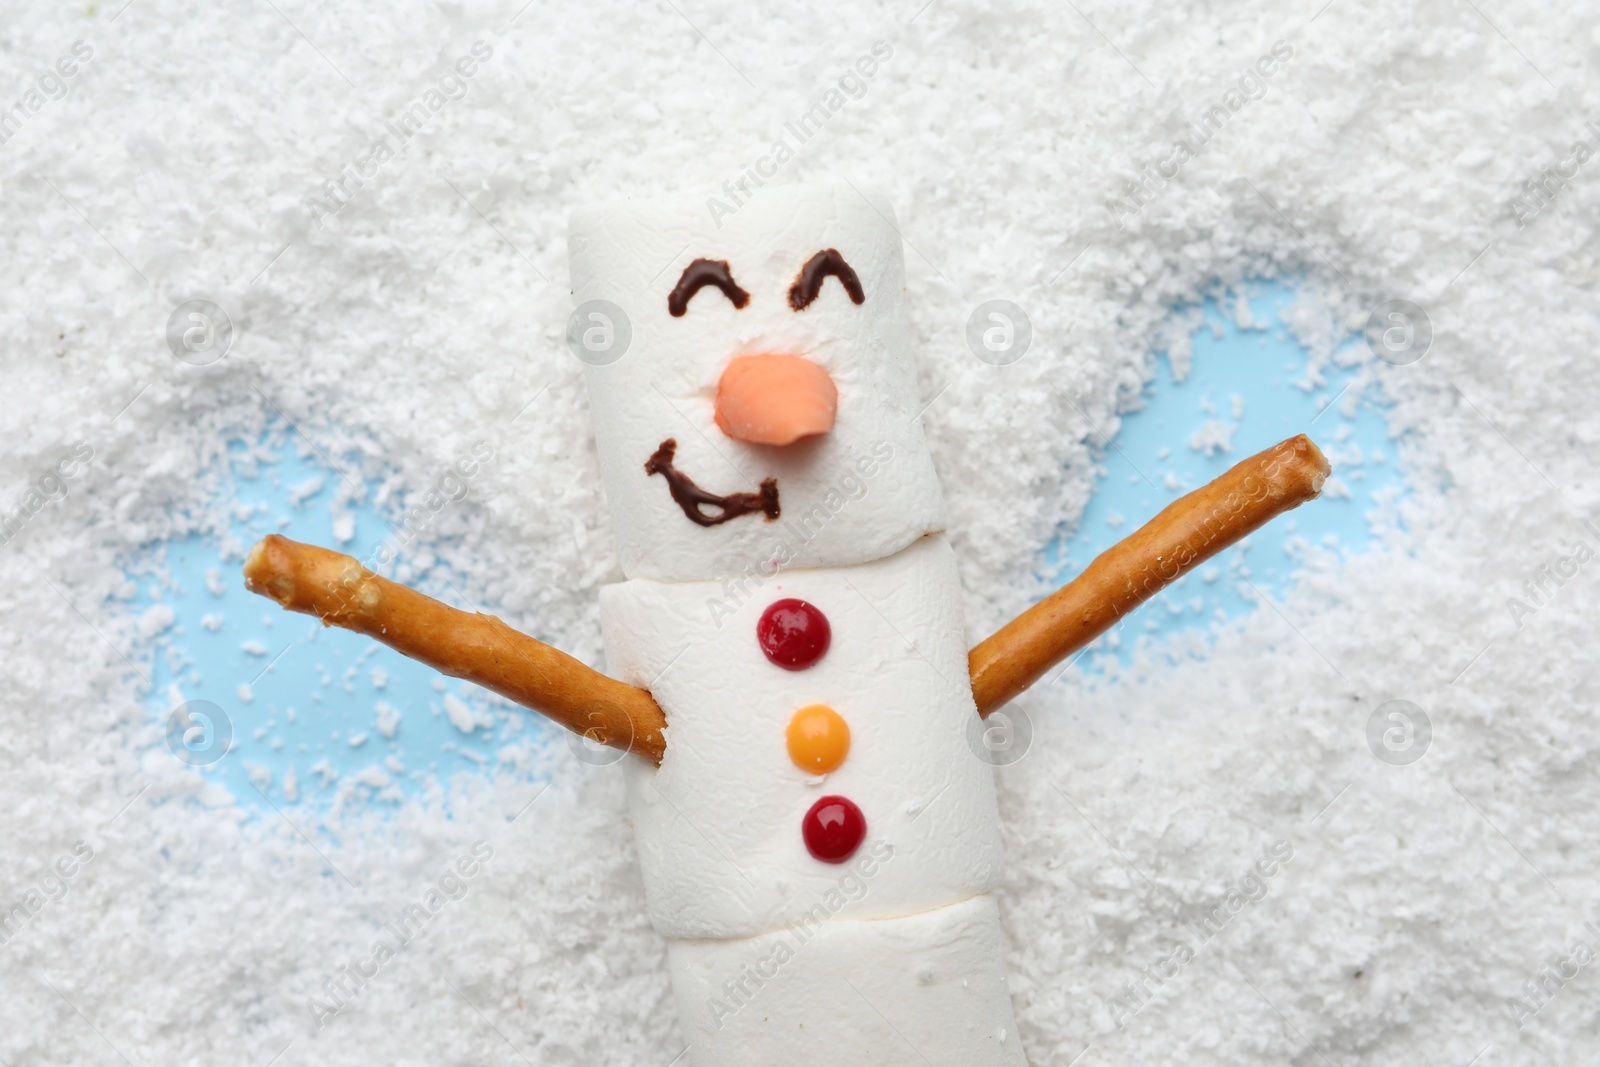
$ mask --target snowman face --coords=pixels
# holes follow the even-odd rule
[[[626,335],[625,348],[585,360],[597,444],[622,565],[627,576],[673,581],[736,577],[763,579],[783,568],[851,565],[885,557],[944,526],[943,501],[918,421],[920,409],[906,319],[901,245],[887,203],[844,186],[794,186],[764,191],[719,223],[698,200],[637,201],[580,211],[571,220],[569,251],[578,335],[597,326],[610,341]]]

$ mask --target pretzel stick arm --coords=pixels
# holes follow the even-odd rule
[[[547,644],[515,631],[495,616],[460,611],[363,568],[352,557],[271,534],[251,549],[244,566],[246,587],[289,610],[316,616],[324,623],[361,633],[448,675],[476,683],[603,744],[638,752],[658,765],[665,750],[665,716],[647,691],[607,677]]]
[[[1090,643],[1128,613],[1193,568],[1281,514],[1319,495],[1331,467],[1315,444],[1300,434],[1241,462],[1213,482],[1178,499],[1133,534],[1097,557],[1075,580],[1031,608],[969,652],[969,670],[978,710],[984,717],[1021,693],[1053,666]]]

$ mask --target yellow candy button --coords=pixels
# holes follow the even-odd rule
[[[844,719],[830,707],[818,704],[802,708],[794,714],[786,733],[788,752],[792,760],[800,769],[813,774],[827,774],[842,764],[850,748],[850,731]]]

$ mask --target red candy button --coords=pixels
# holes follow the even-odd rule
[[[846,862],[865,838],[866,821],[859,807],[842,796],[824,796],[812,806],[803,819],[802,832],[807,848],[813,857],[824,862],[836,864]]]
[[[803,600],[789,598],[774,602],[764,611],[757,624],[758,642],[769,661],[787,670],[798,671],[814,665],[828,650],[831,640],[831,627],[823,613],[813,605]]]

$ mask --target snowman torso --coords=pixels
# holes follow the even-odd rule
[[[744,937],[796,924],[822,904],[837,918],[880,919],[912,915],[990,891],[1000,883],[1002,860],[991,768],[972,756],[967,732],[976,714],[966,676],[966,650],[955,560],[944,538],[930,535],[889,558],[851,567],[783,570],[765,581],[741,607],[725,617],[715,609],[725,596],[721,583],[631,581],[604,589],[601,602],[610,669],[619,679],[650,688],[669,720],[667,755],[659,769],[641,760],[629,761],[629,798],[654,925],[667,937]],[[862,811],[867,827],[861,849],[883,854],[872,875],[839,902],[840,864],[816,861],[802,839],[802,817],[824,794],[846,797]],[[757,641],[757,622],[767,605],[793,597],[823,612],[832,631],[829,649],[813,666],[791,671],[770,663]],[[818,776],[795,764],[787,751],[786,732],[796,712],[820,704],[835,710],[849,728],[849,753],[836,770]]]

